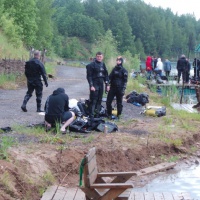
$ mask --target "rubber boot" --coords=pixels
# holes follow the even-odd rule
[[[197,100],[198,103],[191,108],[196,108],[200,107],[200,87],[198,86],[195,87],[196,92],[196,96]]]
[[[27,112],[26,105],[27,102],[23,101],[23,103],[21,107],[21,108],[23,112]]]
[[[22,111],[27,112],[26,105],[28,101],[30,98],[29,94],[28,96],[27,94],[24,98],[24,99],[23,103],[21,107]]]
[[[37,111],[35,112],[43,112],[45,111],[41,110],[41,104],[37,104]]]

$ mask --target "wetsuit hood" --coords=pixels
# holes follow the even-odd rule
[[[57,89],[53,91],[53,95],[57,95],[62,93],[66,93],[65,92],[64,88],[57,88]]]

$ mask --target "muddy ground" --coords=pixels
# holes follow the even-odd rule
[[[188,158],[187,150],[192,144],[199,148],[200,135],[197,133],[188,141],[184,141],[184,148],[179,149],[161,142],[155,142],[153,139],[154,131],[159,125],[161,118],[152,118],[139,114],[144,109],[124,102],[123,119],[118,123],[119,131],[115,133],[106,134],[99,132],[94,132],[87,134],[78,134],[70,133],[58,137],[53,133],[49,132],[48,136],[44,131],[44,136],[41,141],[41,131],[37,137],[37,133],[31,134],[27,130],[24,134],[14,127],[21,125],[26,126],[32,124],[42,123],[44,116],[40,115],[36,112],[35,94],[30,100],[27,105],[28,113],[22,112],[20,108],[24,96],[26,92],[26,86],[13,90],[0,90],[0,127],[12,127],[13,131],[0,134],[1,140],[3,136],[9,136],[13,138],[17,141],[17,145],[9,149],[9,155],[7,160],[0,160],[0,200],[12,200],[16,199],[39,200],[45,190],[49,185],[58,184],[68,187],[74,187],[78,185],[79,175],[78,177],[79,165],[81,160],[90,148],[95,146],[97,150],[97,160],[99,171],[125,171],[138,170],[164,161],[173,156],[177,156],[183,159]],[[44,87],[43,102],[43,106],[47,97],[51,94],[53,90],[59,87],[64,87],[66,92],[70,98],[74,98],[78,100],[81,98],[88,98],[89,92],[85,72],[85,68],[76,68],[64,66],[57,66],[57,74],[55,79],[49,79],[49,87]],[[143,177],[140,181],[145,181]]]

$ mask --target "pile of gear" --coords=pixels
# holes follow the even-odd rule
[[[89,116],[89,100],[87,99],[83,101],[78,101],[74,99],[70,99],[72,100],[69,100],[69,106],[71,109],[75,114],[76,118],[69,126],[69,131],[76,132],[84,133],[88,133],[94,130],[96,131],[105,132],[105,126],[107,130],[106,131],[107,133],[114,132],[118,131],[118,128],[116,124],[112,122],[108,122],[103,119],[106,115],[107,117],[105,108],[101,105],[101,110],[98,117],[93,119],[91,124],[91,122]]]
[[[145,93],[140,93],[139,95],[136,91],[132,91],[131,93],[126,96],[127,102],[128,103],[135,104],[137,103],[141,105],[141,106],[145,106],[147,102],[148,104],[149,102],[149,95]]]

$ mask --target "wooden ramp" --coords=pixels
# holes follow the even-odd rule
[[[197,109],[192,108],[193,105],[194,107],[194,104],[184,104],[172,103],[171,105],[174,109],[179,110],[184,110],[190,113],[197,113]]]
[[[59,186],[60,187],[54,186],[52,186],[47,189],[47,191],[42,195],[44,196],[40,199],[43,200],[86,200],[85,198],[85,194],[78,188],[67,188]],[[192,200],[192,199],[188,193],[182,193],[178,194],[167,192],[158,193],[146,192],[136,192],[133,190],[126,194],[129,196],[128,200]]]

